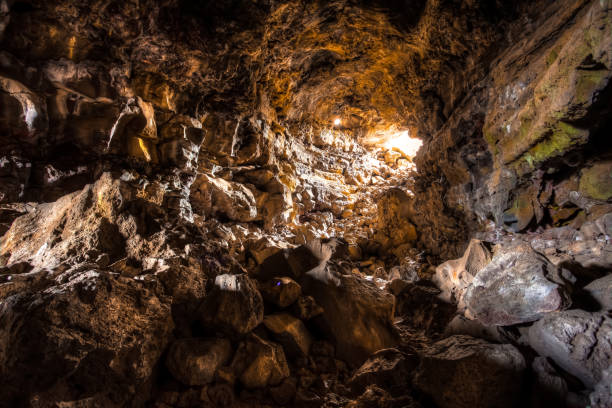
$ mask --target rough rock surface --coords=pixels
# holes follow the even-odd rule
[[[171,374],[177,379],[187,385],[193,386],[206,384],[212,382],[217,369],[227,363],[231,356],[232,350],[231,343],[226,339],[204,339],[190,338],[175,341],[170,347],[166,359],[166,364]]]
[[[439,407],[488,407],[492,406],[507,407],[517,406],[520,402],[523,377],[526,366],[524,358],[516,348],[509,344],[501,345],[491,344],[484,341],[466,336],[453,336],[433,344],[423,355],[415,380],[417,387],[429,394]]]
[[[568,406],[609,405],[606,338],[608,280],[612,266],[612,150],[608,139],[612,126],[612,5],[610,0],[502,1],[466,0],[197,1],[177,0],[64,0],[58,1],[0,0],[0,359],[0,406],[149,406],[157,408],[203,406],[309,406],[400,407],[510,404],[521,392],[532,401],[538,386],[565,390]],[[238,352],[227,366],[224,353],[199,372],[201,358],[214,348],[178,347],[206,338]],[[530,388],[516,389],[523,365],[515,348],[455,335],[465,333],[519,346],[532,367]],[[423,355],[421,381],[403,375],[400,353]],[[363,374],[377,383],[355,391],[347,384]],[[266,329],[280,315],[298,332]],[[548,367],[542,358],[554,350]],[[571,303],[576,312],[559,312]]]
[[[568,302],[562,283],[561,272],[543,257],[534,252],[529,245],[519,243],[498,248],[494,254],[491,262],[478,272],[472,281],[463,298],[468,310],[469,314],[487,325],[497,325],[504,326],[538,320],[548,313],[561,310],[567,306]]]
[[[559,366],[582,381],[587,386],[592,388],[601,380],[603,371],[612,364],[612,319],[605,314],[599,313],[591,313],[580,310],[570,310],[565,312],[553,313],[536,322],[529,330],[529,343],[539,354],[550,358]]]

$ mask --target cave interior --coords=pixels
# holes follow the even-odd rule
[[[0,0],[0,407],[155,407],[548,408],[612,408],[612,0],[603,0],[57,0]]]

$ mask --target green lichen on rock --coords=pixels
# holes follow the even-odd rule
[[[579,184],[579,191],[584,195],[590,198],[600,200],[607,200],[612,199],[612,161],[605,162],[601,162],[583,170],[581,176]]]
[[[586,130],[578,128],[565,122],[557,122],[540,136],[534,137],[535,140],[541,140],[521,156],[513,163],[515,168],[519,174],[524,174],[531,170],[538,167],[538,165],[554,157],[561,156],[578,145],[586,143],[589,132]]]

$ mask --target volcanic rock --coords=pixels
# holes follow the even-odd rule
[[[421,364],[416,374],[415,385],[430,396],[439,407],[514,407],[520,402],[523,376],[526,366],[525,360],[519,351],[511,345],[491,344],[479,339],[459,335],[447,338],[431,345],[421,356]]]
[[[232,362],[231,366],[242,384],[247,388],[251,389],[269,386],[274,386],[280,384],[283,379],[288,377],[290,373],[283,349],[279,344],[264,340],[254,334],[250,334],[239,346]]]
[[[265,300],[272,303],[281,308],[285,308],[293,304],[301,295],[301,286],[291,278],[283,277],[281,278],[274,278],[260,285],[261,293],[264,299]]]
[[[564,288],[559,284],[563,282],[560,271],[543,257],[534,252],[527,244],[518,243],[497,249],[491,262],[477,273],[474,277],[464,296],[464,301],[471,316],[476,318],[486,325],[498,325],[502,326],[539,320],[545,314],[566,308],[568,301]]]
[[[307,356],[312,342],[312,337],[304,325],[301,320],[295,318],[287,313],[276,314],[265,316],[263,322],[264,326],[271,332],[273,337],[282,345],[287,354],[295,356]]]
[[[603,371],[612,365],[612,319],[603,313],[591,313],[580,310],[570,310],[547,315],[530,327],[528,334],[529,345],[541,355],[550,358],[560,367],[581,380],[587,387],[592,388],[601,380]]]
[[[226,339],[207,339],[191,338],[177,340],[171,345],[166,358],[166,365],[173,376],[184,384],[192,386],[203,385],[211,382],[214,378],[216,370],[227,363],[231,356],[232,349],[230,342]]]
[[[247,275],[231,275],[225,274],[216,276],[213,289],[205,298],[199,309],[200,320],[203,325],[233,336],[241,336],[248,333],[263,321],[263,300],[253,281]]]

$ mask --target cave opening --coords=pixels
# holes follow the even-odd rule
[[[609,136],[612,125],[612,0],[499,1],[495,0],[216,0],[0,1],[0,407],[437,407],[442,408],[487,407],[612,407],[612,157]]]

